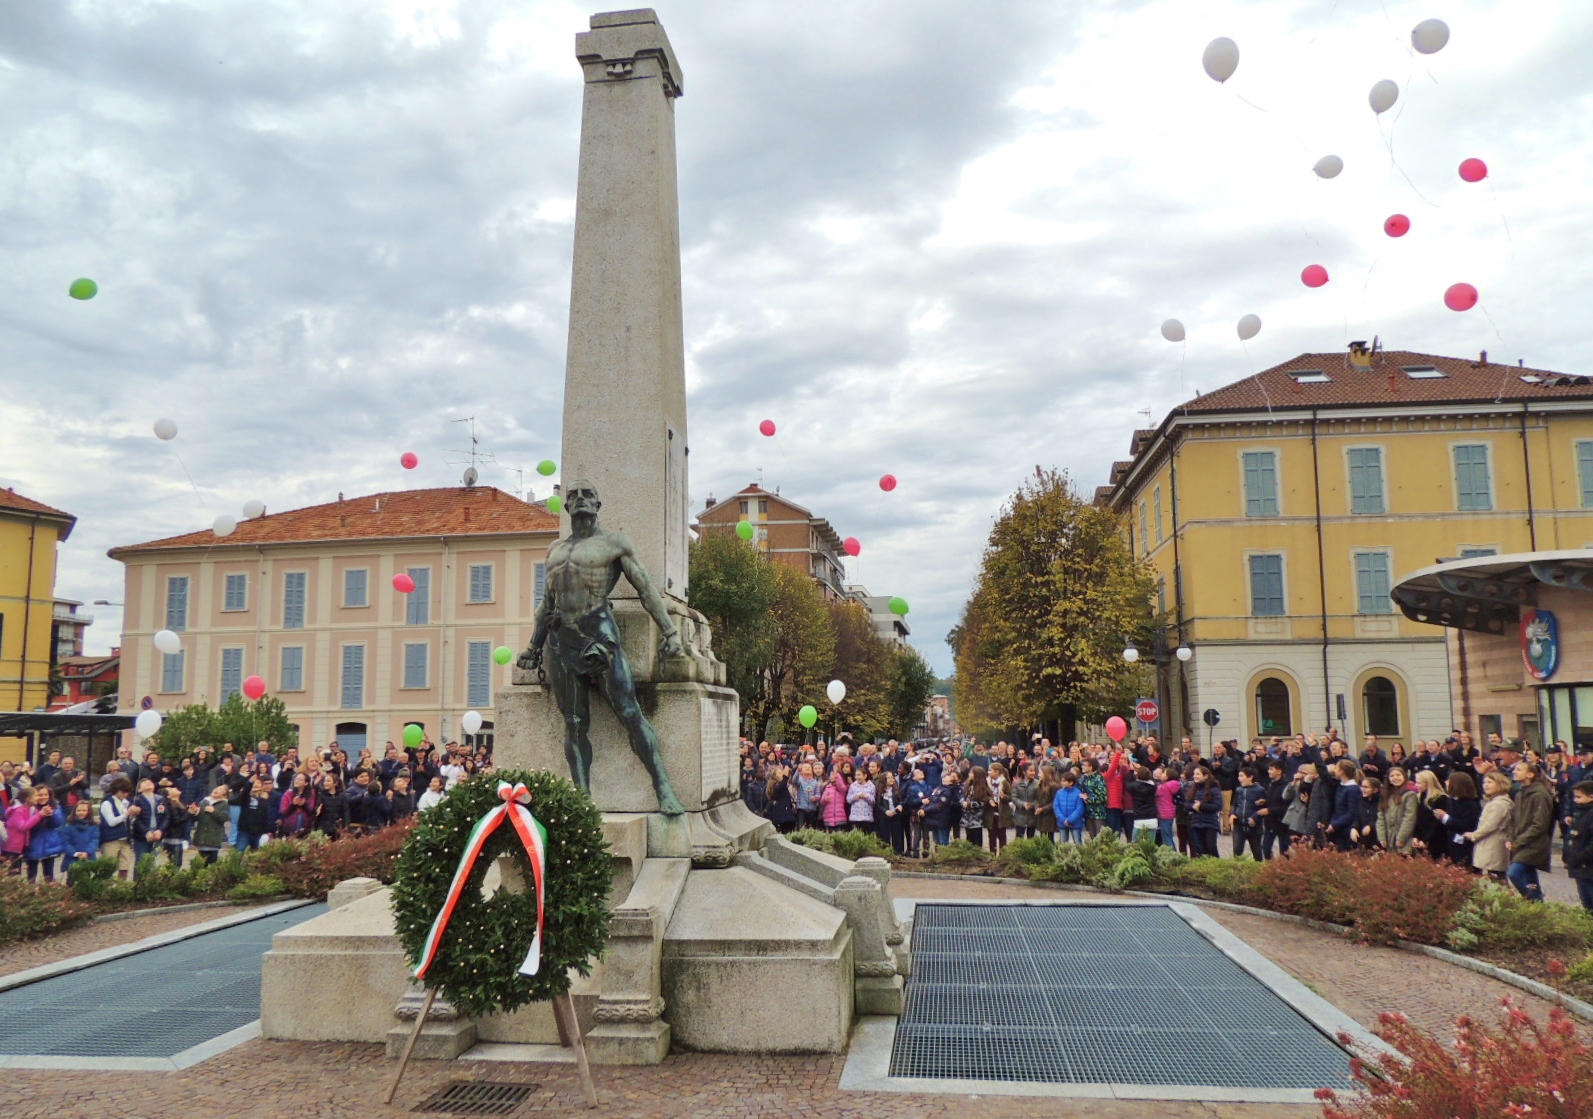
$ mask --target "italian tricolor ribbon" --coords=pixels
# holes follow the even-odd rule
[[[511,785],[500,781],[497,792],[503,803],[489,811],[472,829],[445,901],[428,934],[420,960],[414,974],[417,979],[422,979],[435,959],[446,929],[470,878],[476,862],[487,841],[506,820],[510,821],[521,839],[534,873],[537,904],[537,927],[527,954],[519,969],[521,974],[534,975],[539,970],[544,922],[544,887],[547,839],[546,830],[527,807],[531,799],[530,792],[524,784]]]

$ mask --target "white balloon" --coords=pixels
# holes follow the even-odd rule
[[[1425,20],[1417,24],[1413,29],[1411,37],[1413,46],[1416,51],[1423,54],[1434,54],[1441,50],[1449,41],[1450,31],[1445,21],[1436,18]]]
[[[174,420],[167,418],[156,419],[153,426],[154,434],[162,440],[169,441],[175,438],[178,432],[178,427]]]
[[[1186,338],[1184,325],[1178,319],[1168,319],[1161,324],[1160,331],[1165,340],[1172,342],[1181,342]]]
[[[1238,320],[1237,331],[1239,338],[1246,341],[1255,337],[1261,329],[1261,319],[1256,314],[1246,314]]]
[[[1381,114],[1393,107],[1399,97],[1399,88],[1393,80],[1384,79],[1375,83],[1370,89],[1368,101],[1375,114]]]
[[[1226,82],[1236,71],[1239,61],[1239,49],[1234,41],[1225,37],[1220,37],[1210,42],[1203,53],[1202,64],[1208,76],[1220,83]]]
[[[178,634],[168,629],[163,629],[153,634],[153,643],[158,651],[164,654],[174,655],[181,651],[181,639]]]
[[[827,686],[826,693],[829,699],[832,704],[839,704],[844,700],[846,693],[846,685],[841,680],[837,679],[831,681]]]
[[[1343,159],[1336,155],[1327,155],[1318,160],[1312,169],[1321,179],[1332,179],[1336,177],[1342,172],[1344,165]]]
[[[229,536],[235,532],[237,527],[237,520],[229,515],[221,514],[216,517],[213,523],[213,534],[219,537]]]
[[[461,725],[465,734],[472,735],[476,734],[483,724],[483,717],[477,710],[469,710],[462,716]]]
[[[245,503],[242,510],[243,514],[246,519],[254,519],[262,516],[265,511],[265,507],[264,503],[258,500],[252,500]]]
[[[149,738],[158,732],[163,722],[163,717],[157,710],[149,709],[140,712],[135,719],[135,729],[138,735],[143,738]]]

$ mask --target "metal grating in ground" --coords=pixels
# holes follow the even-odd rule
[[[1348,1054],[1166,906],[1010,906],[919,903],[912,938],[914,966],[903,1015],[897,1024],[889,1069],[892,1077],[1000,1081],[1296,1089],[1343,1085],[1348,1073]]]
[[[0,1055],[111,1058],[171,1058],[260,1018],[261,959],[275,933],[327,911],[324,904],[293,909],[0,992]]]
[[[443,1112],[455,1114],[488,1115],[511,1115],[537,1089],[536,1084],[476,1081],[455,1081],[414,1108],[414,1112]]]

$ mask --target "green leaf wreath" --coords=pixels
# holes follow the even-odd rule
[[[547,830],[543,942],[539,974],[527,977],[517,972],[536,928],[537,906],[530,862],[513,828],[504,824],[487,840],[424,981],[471,1019],[550,999],[569,990],[569,968],[585,976],[605,946],[609,920],[608,899],[612,870],[599,812],[589,795],[549,771],[499,771],[478,775],[456,785],[441,802],[421,814],[397,861],[391,898],[397,931],[412,969],[420,958],[431,924],[443,906],[471,830],[482,817],[500,805],[499,782],[523,783],[532,794],[531,811]],[[481,897],[481,883],[489,865],[506,852],[514,858],[529,888],[521,893],[499,888],[489,899]]]

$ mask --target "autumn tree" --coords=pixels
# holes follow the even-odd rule
[[[828,611],[835,638],[834,655],[830,676],[844,681],[847,690],[845,698],[831,716],[828,703],[818,705],[832,736],[842,728],[863,740],[887,734],[891,723],[891,702],[896,666],[891,647],[879,638],[872,617],[866,608],[855,600],[830,602]]]
[[[900,646],[894,649],[889,708],[889,720],[885,733],[900,739],[910,737],[924,720],[929,699],[935,692],[937,681],[934,672],[918,651],[908,646]]]
[[[705,615],[711,628],[714,653],[726,664],[727,684],[740,694],[743,713],[754,707],[763,695],[765,673],[774,649],[776,629],[772,611],[777,593],[777,576],[773,565],[763,559],[752,545],[729,533],[712,533],[692,543],[690,554],[689,604]]]
[[[1151,623],[1152,580],[1147,568],[1133,557],[1117,515],[1080,498],[1065,473],[1036,468],[1035,475],[1008,500],[990,534],[975,587],[953,636],[959,699],[963,724],[1028,725],[1047,719],[1098,718],[1132,700],[1146,671],[1121,659],[1125,638],[1143,638]]]

